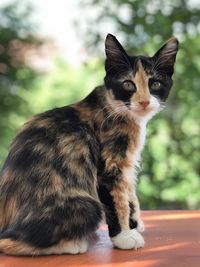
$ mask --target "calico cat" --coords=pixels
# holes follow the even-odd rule
[[[105,65],[106,74],[104,85],[95,88],[85,99],[72,105],[54,109],[35,116],[23,126],[11,145],[9,153],[0,174],[0,251],[14,255],[41,255],[70,253],[72,254],[83,253],[87,251],[89,237],[94,233],[105,214],[110,236],[113,246],[123,249],[136,249],[144,246],[144,240],[140,232],[144,231],[144,226],[140,216],[139,202],[136,195],[137,169],[141,152],[145,139],[145,130],[148,120],[161,109],[172,87],[172,78],[178,46],[178,41],[174,37],[167,41],[153,57],[139,56],[129,56],[118,41],[113,35],[108,34],[105,43],[106,58]]]

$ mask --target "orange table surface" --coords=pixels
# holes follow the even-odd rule
[[[184,267],[200,267],[200,211],[177,211],[144,211],[142,215],[146,228],[144,235],[146,243],[144,248],[136,251],[134,250],[125,250],[113,249],[110,241],[108,237],[107,227],[103,224],[98,231],[99,240],[90,246],[89,250],[86,254],[78,255],[49,256],[37,257],[13,257],[0,254],[0,267],[75,267],[79,266],[90,267],[122,267],[152,267],[173,267],[177,266]]]

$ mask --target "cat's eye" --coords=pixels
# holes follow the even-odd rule
[[[127,80],[128,81],[124,81],[123,84],[122,83],[124,89],[128,91],[135,91],[136,89],[136,88],[135,84],[131,81]]]
[[[155,82],[152,82],[151,87],[152,90],[159,90],[161,86],[161,83],[157,81],[153,81]]]

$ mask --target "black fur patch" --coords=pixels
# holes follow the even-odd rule
[[[125,158],[127,149],[128,147],[129,142],[129,138],[127,134],[123,135],[121,133],[121,135],[111,138],[106,141],[102,144],[102,148],[103,150],[105,146],[107,150],[110,151],[111,154],[116,155],[119,157],[124,158]]]
[[[107,77],[106,75],[105,80],[105,84],[107,89],[111,89],[114,95],[116,100],[120,100],[126,103],[127,105],[127,102],[130,102],[130,99],[134,93],[134,91],[127,91],[123,89],[122,83],[113,78],[114,77],[109,76]]]
[[[85,103],[89,105],[88,106],[92,107],[93,108],[100,108],[98,107],[102,106],[102,97],[99,95],[97,90],[95,90],[91,92],[84,100]]]
[[[98,187],[98,191],[99,197],[101,201],[104,205],[104,208],[106,216],[106,221],[108,225],[109,233],[110,237],[114,237],[115,236],[121,232],[121,228],[119,222],[114,204],[112,196],[110,195],[110,191],[105,186],[101,185]]]
[[[138,224],[137,221],[136,221],[131,218],[135,211],[134,212],[134,207],[133,203],[129,202],[130,213],[129,226],[132,230],[133,229],[136,228]]]
[[[161,101],[165,101],[167,98],[169,94],[171,86],[172,86],[172,79],[167,76],[162,74],[159,75],[159,72],[155,72],[153,75],[153,78],[149,79],[149,83],[150,93],[155,96],[158,97]],[[151,89],[151,85],[154,80],[159,81],[161,83],[161,87],[157,90],[153,90]]]

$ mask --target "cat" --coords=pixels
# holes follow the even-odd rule
[[[27,255],[72,254],[83,253],[87,251],[90,238],[105,216],[108,227],[109,235],[114,247],[122,249],[136,249],[144,246],[144,240],[141,233],[144,229],[144,225],[140,217],[140,205],[136,194],[137,172],[141,151],[144,145],[146,124],[163,107],[172,86],[172,78],[176,56],[178,49],[178,41],[174,36],[170,39],[152,56],[129,56],[114,35],[108,34],[105,41],[105,50],[106,56],[104,85],[97,87],[83,100],[72,105],[54,109],[35,116],[26,123],[11,144],[10,150],[0,174],[0,251],[12,255]]]

